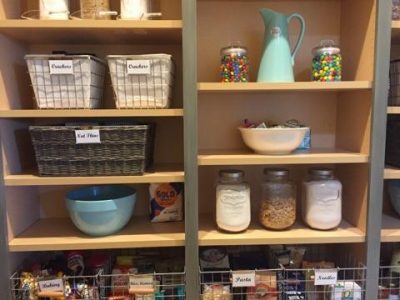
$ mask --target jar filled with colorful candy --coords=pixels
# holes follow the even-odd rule
[[[320,46],[314,48],[312,52],[314,57],[312,63],[312,81],[341,81],[342,77],[342,57],[340,48],[331,40],[325,40],[320,42]]]
[[[241,44],[237,43],[227,47],[221,48],[221,82],[249,82],[249,60],[247,54],[247,48],[239,45]]]

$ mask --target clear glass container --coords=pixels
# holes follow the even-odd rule
[[[250,192],[250,187],[248,183],[244,182],[244,172],[240,170],[232,170],[221,170],[219,173],[219,180],[216,189],[216,221],[219,228],[229,232],[241,232],[247,229],[250,223],[251,219]]]
[[[249,82],[249,60],[247,54],[247,48],[240,45],[240,42],[235,42],[230,46],[222,48],[220,52],[221,58],[220,75],[221,73],[221,82]]]
[[[314,229],[325,230],[336,228],[340,223],[342,219],[342,184],[335,178],[332,170],[323,168],[309,169],[309,179],[303,183],[303,198],[302,213],[304,222]]]
[[[331,40],[323,40],[318,47],[315,47],[312,51],[313,56],[312,67],[312,80],[315,81],[327,82],[332,81],[342,81],[342,59],[341,50],[339,46],[335,44],[335,42]]]
[[[296,220],[296,187],[295,183],[289,180],[289,171],[285,169],[265,169],[264,172],[266,179],[262,186],[262,197],[260,205],[259,218],[260,223],[265,227],[269,229],[280,230],[286,229],[292,226]]]
[[[110,0],[80,0],[81,16],[82,19],[110,19]]]

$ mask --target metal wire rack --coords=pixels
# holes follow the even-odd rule
[[[128,300],[132,299],[139,300],[152,300],[156,299],[177,300],[181,300],[185,299],[185,272],[167,273],[161,273],[156,272],[148,274],[122,274],[100,275],[101,281],[100,291],[102,295],[107,295],[100,298],[102,300]]]
[[[228,270],[226,271],[200,271],[201,289],[201,299],[204,300],[254,300],[258,299],[279,300],[296,300],[300,299],[315,300],[326,300],[347,299],[360,300],[365,298],[366,267],[361,265],[359,267],[347,268],[336,268],[330,271],[337,272],[337,284],[315,285],[315,274],[318,269],[288,269],[284,268],[259,270],[237,271]],[[234,282],[237,276],[242,274],[254,274],[254,284],[246,287],[237,287]]]
[[[57,290],[56,289],[42,290],[40,287],[41,283],[47,283],[49,286],[51,280],[57,280],[58,278],[48,277],[31,276],[24,273],[15,273],[10,277],[11,284],[12,300],[26,300],[62,297],[69,295],[79,295],[83,299],[99,299],[100,295],[99,283],[100,274],[83,276],[65,276],[58,279],[62,281],[62,288]]]
[[[389,296],[400,296],[400,266],[381,266],[379,270],[379,283],[378,300],[390,299]]]
[[[37,107],[41,109],[88,109],[101,107],[104,87],[105,69],[105,62],[91,55],[71,55],[57,54],[55,55],[27,55],[25,56],[35,96]],[[64,68],[71,71],[59,71]],[[53,69],[58,71],[53,72]]]
[[[165,54],[148,54],[144,55],[113,55],[107,56],[113,89],[117,108],[122,109],[157,109],[170,107],[173,92],[175,68],[171,55]],[[130,71],[135,69],[138,71]]]

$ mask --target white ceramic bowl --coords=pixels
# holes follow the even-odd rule
[[[239,128],[244,142],[247,146],[259,154],[266,155],[277,155],[288,154],[298,148],[302,142],[309,128],[304,127],[302,128]]]

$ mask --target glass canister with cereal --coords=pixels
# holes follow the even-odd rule
[[[259,218],[261,224],[268,229],[281,230],[289,228],[295,223],[296,217],[296,184],[289,180],[289,171],[286,169],[270,169],[268,168],[263,171],[267,178],[262,185],[262,197],[260,205]]]
[[[327,230],[335,228],[340,224],[342,217],[342,185],[340,181],[335,178],[332,170],[325,168],[314,168],[309,170],[309,178],[303,184],[303,198],[302,211],[304,222],[314,229]]]

